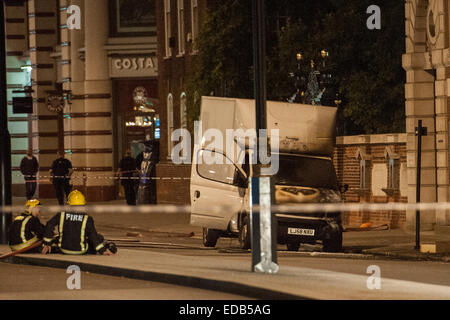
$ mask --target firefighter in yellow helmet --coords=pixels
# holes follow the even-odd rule
[[[44,239],[44,247],[41,254],[56,252],[61,252],[65,254],[73,254],[77,255],[89,253],[94,254],[98,253],[104,255],[113,255],[117,250],[114,244],[105,242],[103,236],[97,233],[94,224],[94,219],[85,212],[75,210],[72,212],[62,212],[58,213],[52,218],[48,222],[45,228]],[[84,196],[79,190],[74,190],[68,196],[68,202],[69,206],[86,206],[86,201]],[[56,226],[59,235],[56,241],[53,240],[53,233]],[[56,243],[56,248],[51,246],[52,243]]]
[[[12,251],[17,251],[25,248],[37,242],[43,238],[45,226],[39,221],[40,207],[40,201],[36,199],[26,201],[25,211],[20,215],[15,218],[9,229],[9,245]],[[39,246],[27,251],[27,253],[33,253],[40,252],[41,247]]]

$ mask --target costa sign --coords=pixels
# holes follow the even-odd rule
[[[157,58],[153,56],[126,56],[122,57],[110,57],[110,76],[114,78],[133,77],[157,77]]]
[[[138,57],[134,58],[117,58],[113,60],[113,64],[115,68],[120,70],[123,69],[137,70],[142,69],[151,69],[155,67],[152,57]]]

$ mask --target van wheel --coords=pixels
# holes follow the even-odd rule
[[[211,229],[207,228],[203,228],[203,245],[206,247],[215,247],[219,237],[220,237],[220,231],[218,230]]]
[[[342,242],[343,242],[342,236],[342,232],[340,229],[339,232],[335,233],[330,239],[327,239],[323,240],[323,252],[342,252],[343,250]]]
[[[300,246],[300,242],[288,242],[286,243],[287,247],[287,250],[290,251],[298,251]]]
[[[250,231],[249,217],[245,216],[243,220],[243,223],[239,231],[239,241],[240,247],[241,249],[245,249],[247,250],[251,248],[251,244]]]

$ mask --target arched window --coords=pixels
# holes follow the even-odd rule
[[[168,146],[168,158],[170,158],[173,145],[173,143],[171,140],[171,136],[174,129],[173,112],[173,95],[169,92],[167,99],[167,122]]]
[[[187,127],[187,100],[185,92],[182,92],[180,96],[180,127],[186,129]]]

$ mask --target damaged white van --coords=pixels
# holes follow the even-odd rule
[[[191,208],[191,225],[203,227],[203,244],[208,247],[214,247],[219,237],[239,237],[240,248],[247,249],[251,247],[251,241],[249,221],[250,203],[249,179],[253,174],[251,162],[253,155],[251,145],[236,137],[231,141],[222,141],[207,134],[209,128],[222,132],[223,137],[227,137],[227,129],[246,131],[255,127],[255,113],[254,100],[211,97],[202,97],[200,118],[201,122],[200,136],[193,150],[190,188]],[[273,145],[275,137],[270,137],[271,129],[278,129],[277,171],[273,176],[275,187],[275,204],[302,203],[336,203],[342,201],[341,194],[346,191],[347,186],[339,186],[332,159],[335,142],[336,108],[267,101],[267,125],[269,140]],[[323,250],[329,252],[342,251],[342,229],[341,212],[289,213],[275,212],[277,223],[277,239],[279,244],[286,244],[289,251],[297,251],[302,243],[315,243],[319,240],[323,245]],[[233,152],[229,152],[226,146],[233,145]],[[212,210],[218,206],[224,206],[224,210]]]

